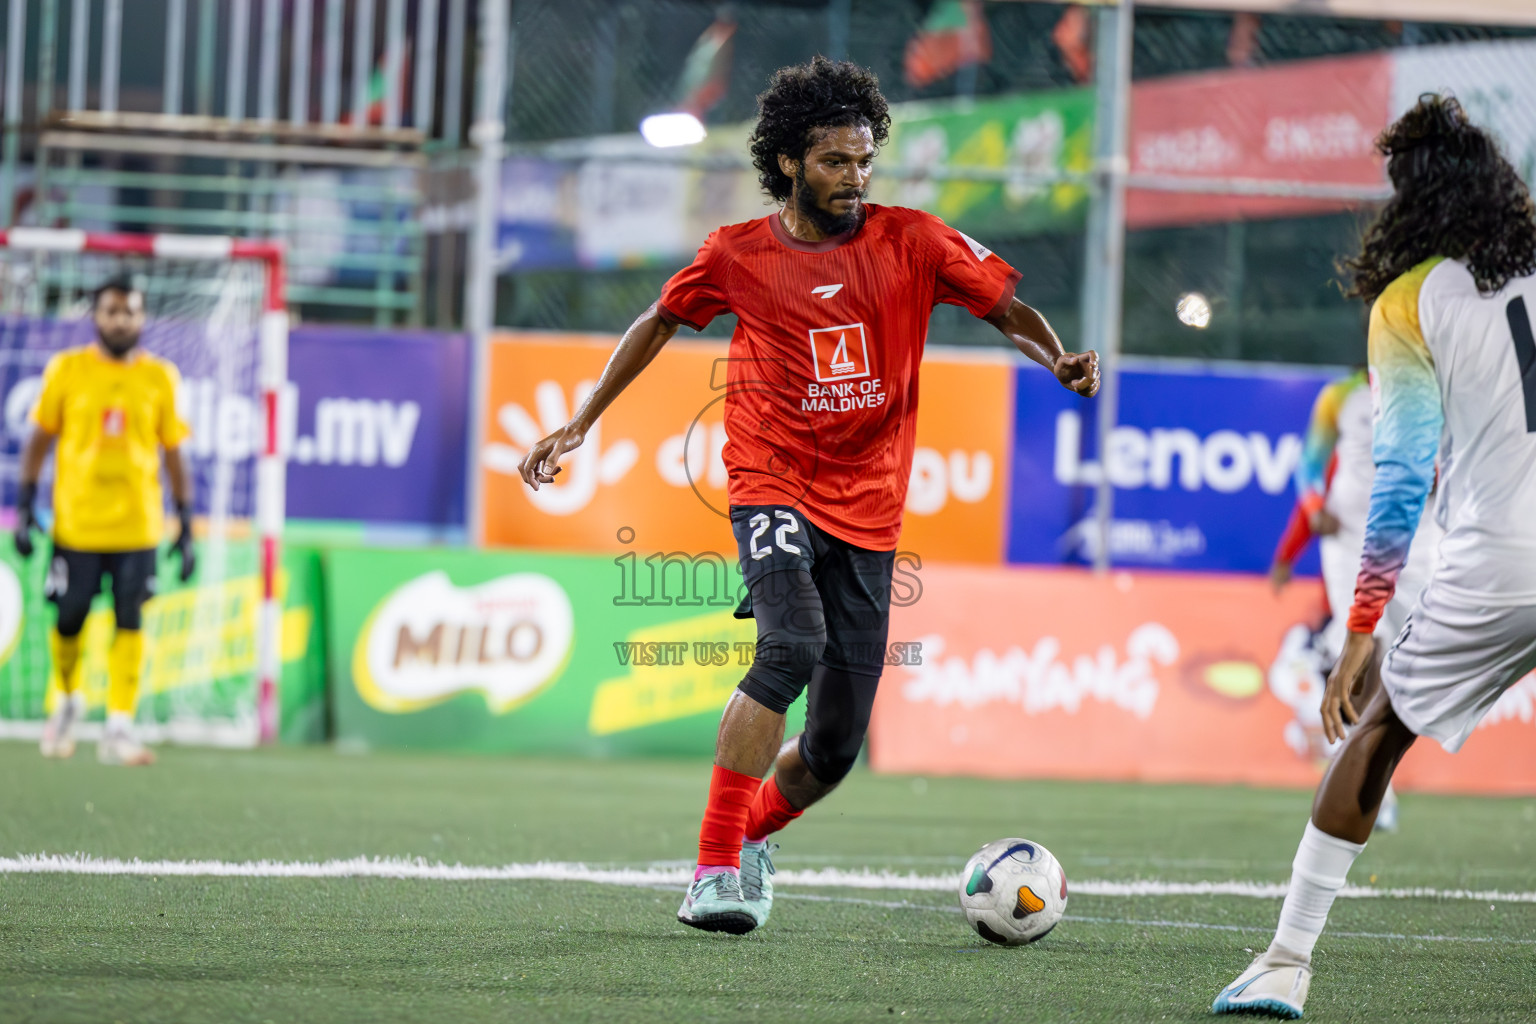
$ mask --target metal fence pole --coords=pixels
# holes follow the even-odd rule
[[[212,114],[214,107],[214,53],[217,35],[217,10],[214,0],[201,0],[198,16],[198,38],[196,63],[195,110],[198,115],[207,116]]]
[[[373,63],[374,17],[377,0],[356,0],[352,63],[352,100],[351,109],[352,127],[359,130],[368,124],[368,85]]]
[[[19,151],[23,72],[25,55],[26,9],[28,0],[9,0],[8,36],[5,57],[4,136],[3,168],[0,172],[0,222],[9,225],[12,223]]]
[[[166,26],[166,45],[162,109],[164,114],[173,115],[181,113],[186,9],[186,0],[169,0],[167,7]]]
[[[484,544],[485,530],[479,457],[484,445],[489,345],[494,316],[496,218],[500,186],[500,168],[505,128],[503,115],[506,64],[509,47],[506,0],[480,0],[477,117],[469,135],[478,152],[475,170],[476,188],[476,213],[471,233],[466,280],[465,325],[471,339],[473,357],[470,411],[467,520],[472,544]]]
[[[275,121],[277,117],[278,68],[281,35],[281,0],[265,0],[262,10],[261,39],[259,56],[258,91],[258,119],[267,122]]]
[[[114,113],[118,111],[121,56],[122,0],[106,0],[103,18],[101,97],[99,107],[102,112]]]
[[[245,98],[249,42],[250,0],[233,0],[231,11],[228,50],[228,68],[226,90],[226,117],[233,122],[243,120],[245,113]]]
[[[1110,569],[1114,490],[1107,465],[1111,436],[1116,429],[1124,269],[1126,179],[1129,169],[1127,143],[1130,96],[1133,16],[1132,0],[1120,0],[1119,5],[1102,7],[1097,13],[1096,48],[1097,105],[1095,133],[1095,166],[1099,189],[1094,201],[1101,208],[1087,241],[1085,285],[1096,302],[1094,339],[1101,359],[1101,387],[1097,402],[1097,438],[1099,474],[1095,507],[1096,548],[1094,554],[1095,569],[1101,573]]]
[[[56,71],[58,0],[43,0],[39,26],[39,37],[38,76],[36,86],[36,107],[40,123],[52,110]]]
[[[71,110],[81,110],[85,107],[90,10],[88,0],[73,0],[71,18],[69,71],[67,102]]]
[[[444,106],[442,138],[452,144],[458,144],[462,128],[462,71],[464,64],[465,38],[467,26],[467,0],[450,0],[449,4],[446,64],[447,72],[444,77]]]
[[[405,0],[389,0],[386,13],[386,41],[383,82],[384,86],[383,126],[390,129],[399,128],[401,120],[401,105],[403,88],[405,25]]]
[[[343,21],[343,0],[326,0],[325,13],[321,121],[326,124],[336,124],[340,117],[341,98]]]
[[[412,125],[423,133],[424,138],[430,138],[434,124],[434,100],[433,91],[436,80],[436,66],[439,6],[436,2],[422,2],[419,7],[416,34],[413,49],[415,83],[411,109]]]
[[[308,122],[310,64],[313,41],[312,32],[313,0],[295,0],[293,30],[290,46],[290,76],[289,109],[290,121],[294,124],[303,124]]]

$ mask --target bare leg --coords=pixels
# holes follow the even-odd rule
[[[726,705],[719,729],[714,763],[723,768],[760,779],[767,773],[784,738],[785,715],[772,711],[741,691],[736,689]]]
[[[1361,845],[1368,840],[1384,794],[1397,765],[1417,737],[1396,717],[1386,694],[1380,689],[1379,670],[1369,674],[1376,678],[1376,693],[1331,764],[1316,794],[1312,812],[1312,823],[1321,831],[1336,838]]]
[[[812,774],[799,752],[799,737],[795,736],[783,744],[774,763],[774,769],[778,787],[786,800],[797,810],[803,810],[827,795],[836,787],[837,783],[824,783]]]

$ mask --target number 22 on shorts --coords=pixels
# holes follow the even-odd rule
[[[792,513],[784,510],[775,510],[774,515],[776,519],[783,520],[774,532],[774,541],[780,550],[792,554],[798,555],[803,553],[801,547],[790,541],[788,535],[800,533],[800,525]],[[757,541],[770,529],[771,521],[765,513],[756,513],[748,522],[754,528],[749,541],[749,546],[752,557],[756,560],[768,557],[772,553],[773,545],[768,544],[760,548]]]

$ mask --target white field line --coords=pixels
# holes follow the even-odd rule
[[[1066,914],[1064,921],[1122,926],[1268,934],[1272,932],[1272,925],[1238,925],[1200,922],[1097,917]],[[1536,945],[1536,939],[1496,937],[1344,931],[1330,930],[1326,934],[1331,937],[1382,939],[1392,940],[1515,945]],[[963,913],[959,905],[941,905],[795,893],[778,893],[778,899],[866,905],[889,909],[913,910],[954,914]]]
[[[687,867],[601,868],[578,863],[539,862],[494,866],[452,865],[419,859],[357,857],[319,862],[114,859],[85,855],[26,854],[0,858],[0,874],[62,874],[215,877],[336,878],[364,877],[440,881],[563,881],[624,886],[685,885],[692,874]],[[1242,881],[1171,882],[1154,880],[1110,881],[1080,879],[1069,882],[1073,894],[1106,897],[1221,896],[1276,898],[1285,896],[1285,884]],[[811,870],[784,870],[776,873],[776,883],[793,887],[949,892],[957,887],[957,875],[827,868]],[[1379,888],[1347,885],[1338,895],[1344,898],[1433,899],[1504,903],[1536,903],[1536,892],[1420,888]]]

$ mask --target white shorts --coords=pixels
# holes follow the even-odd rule
[[[1536,606],[1471,606],[1445,599],[1431,582],[1423,591],[1404,628],[1385,657],[1382,670],[1383,683],[1397,717],[1416,734],[1437,740],[1448,752],[1455,753],[1502,694],[1536,667]]]

